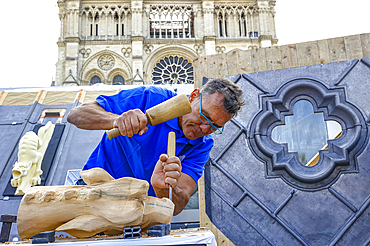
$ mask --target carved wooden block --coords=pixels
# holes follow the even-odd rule
[[[147,197],[149,185],[147,181],[127,177],[115,180],[106,172],[103,169],[95,168],[81,172],[81,176],[88,185],[78,186],[53,186],[33,187],[24,196],[20,204],[18,213],[17,224],[19,236],[23,239],[29,238],[38,233],[45,231],[64,231],[75,237],[84,238],[92,236],[103,231],[108,235],[113,235],[122,234],[122,228],[129,226],[139,226],[143,229],[156,224],[166,223],[170,223],[173,214],[174,204],[167,198],[160,199],[153,197]]]

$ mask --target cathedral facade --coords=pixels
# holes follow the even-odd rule
[[[275,28],[274,15],[275,0],[220,1],[216,0],[181,0],[176,1],[140,0],[113,1],[101,0],[58,0],[60,24],[60,36],[58,42],[58,60],[56,66],[55,86],[72,85],[90,85],[101,83],[118,85],[123,84],[194,84],[193,61],[196,57],[228,52],[235,49],[253,49],[270,46],[277,43]]]

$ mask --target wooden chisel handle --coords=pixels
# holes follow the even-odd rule
[[[147,118],[148,124],[154,126],[164,122],[181,116],[193,112],[189,100],[185,94],[180,94],[148,109],[145,114]],[[109,140],[120,135],[121,135],[118,128],[114,128],[114,129],[106,131]]]
[[[175,156],[176,148],[176,139],[175,132],[169,132],[168,136],[168,140],[167,153],[168,157],[170,157]],[[169,198],[172,202],[172,186],[170,186],[169,189]]]

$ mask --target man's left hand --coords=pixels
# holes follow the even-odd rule
[[[174,156],[169,158],[166,154],[162,154],[157,162],[151,178],[151,183],[154,189],[155,188],[162,189],[169,188],[169,184],[173,187],[177,187],[178,181],[181,175],[181,163],[178,157]]]

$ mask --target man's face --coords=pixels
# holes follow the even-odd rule
[[[179,118],[179,123],[180,127],[184,133],[185,137],[191,140],[207,135],[212,134],[211,125],[206,125],[198,118],[199,114],[200,104],[200,94],[198,88],[190,94],[189,99],[192,108],[192,112]],[[217,92],[211,95],[202,97],[202,106],[201,110],[202,114],[206,116],[212,124],[217,127],[222,128],[233,116],[233,115],[225,111],[223,103],[223,95]]]

